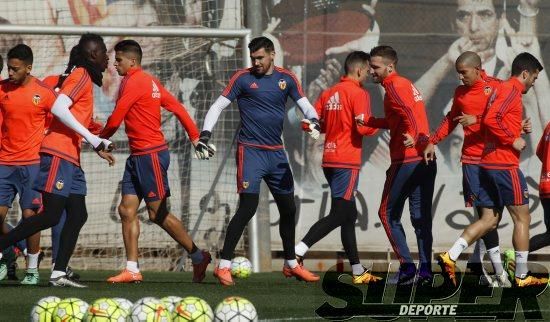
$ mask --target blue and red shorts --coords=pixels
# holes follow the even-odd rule
[[[529,198],[527,185],[523,174],[519,168],[511,169],[494,169],[480,168],[480,187],[478,199],[475,204],[476,206],[487,207],[498,207],[528,204]]]
[[[167,174],[170,163],[170,156],[168,148],[160,151],[141,155],[130,155],[126,162],[122,183],[122,195],[136,195],[140,199],[145,199],[146,202],[158,201],[170,196],[170,191]]]
[[[39,192],[33,189],[33,184],[38,174],[40,168],[39,164],[33,164],[29,165],[0,165],[0,206],[4,206],[11,207],[17,193],[19,196],[19,202],[22,209],[37,209],[41,207],[41,196]]]
[[[331,190],[331,198],[342,198],[349,201],[353,201],[355,198],[355,191],[357,190],[358,184],[359,170],[357,169],[324,167],[323,170],[324,173]]]
[[[85,175],[83,170],[78,166],[62,158],[48,154],[43,153],[40,157],[40,170],[34,183],[33,188],[38,191],[51,193],[67,197],[71,194],[86,195],[87,191]]]

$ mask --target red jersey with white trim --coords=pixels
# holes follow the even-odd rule
[[[73,70],[63,83],[59,93],[67,95],[73,103],[69,110],[73,115],[84,127],[88,128],[93,114],[93,84],[87,71],[84,68],[80,67]],[[82,137],[74,131],[66,126],[56,118],[53,118],[49,130],[44,139],[40,151],[41,152],[57,156],[80,167],[80,156]]]
[[[184,106],[161,85],[160,81],[140,68],[132,68],[122,80],[115,108],[99,136],[103,138],[110,138],[117,130],[124,119],[125,125],[125,130],[128,137],[132,155],[147,154],[162,150],[168,147],[161,129],[161,107],[175,114],[179,121],[184,127],[192,141],[199,139],[199,132],[194,121],[187,112]]]
[[[323,92],[315,103],[315,107],[320,119],[322,131],[326,132],[322,166],[326,167],[359,169],[361,165],[362,135],[374,135],[378,130],[365,126],[356,126],[355,117],[363,114],[367,120],[371,114],[370,101],[370,97],[368,93],[361,85],[358,81],[347,77],[342,77],[339,83]]]
[[[546,198],[550,198],[550,123],[548,123],[540,140],[537,147],[536,154],[541,161],[542,162],[541,173],[539,184],[539,195],[541,199]]]
[[[464,140],[462,150],[461,162],[469,164],[479,164],[484,146],[484,141],[483,136],[480,130],[482,118],[486,108],[489,99],[495,87],[499,85],[501,81],[495,78],[490,77],[486,77],[481,80],[476,81],[472,86],[466,86],[464,85],[458,86],[455,92],[451,109],[447,114],[438,128],[430,138],[430,140],[433,144],[437,144],[449,135],[456,127],[460,123],[455,118],[464,114],[476,116],[477,123],[464,127]]]
[[[480,165],[485,168],[494,169],[513,169],[519,167],[519,162],[520,152],[513,148],[512,143],[521,136],[523,111],[522,100],[522,93],[525,87],[515,76],[504,82],[496,87],[488,103],[482,125],[482,129],[485,143]]]
[[[429,125],[422,96],[411,81],[401,76],[396,73],[392,73],[381,82],[386,92],[384,98],[384,107],[385,117],[381,125],[390,129],[390,155],[392,164],[407,163],[422,160],[423,151],[429,140]],[[405,132],[409,134],[415,139],[415,146],[407,149],[403,144]]]
[[[45,134],[46,120],[48,114],[56,98],[56,95],[53,90],[31,75],[31,78],[27,84],[23,85],[16,85],[6,80],[0,82],[0,106],[2,119],[1,133],[0,164],[9,165],[23,165],[36,164],[40,163],[39,154],[40,147]]]

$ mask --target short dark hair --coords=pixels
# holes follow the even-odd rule
[[[272,52],[275,50],[273,42],[269,39],[269,38],[261,36],[263,37],[257,37],[251,40],[249,44],[248,45],[250,52],[255,52],[261,49],[262,48],[264,48],[266,52]]]
[[[344,65],[344,70],[346,74],[350,73],[354,68],[356,65],[360,64],[363,66],[368,63],[370,56],[369,54],[363,51],[353,51],[346,57]]]
[[[82,35],[80,39],[78,44],[79,50],[79,54],[83,55],[81,56],[86,56],[85,51],[86,53],[86,47],[88,43],[105,44],[104,41],[103,37],[97,34],[89,33],[87,33]]]
[[[397,52],[390,46],[385,45],[381,45],[371,49],[370,54],[371,57],[378,56],[391,60],[394,64],[395,65],[397,65],[398,59]]]
[[[19,44],[9,50],[7,56],[8,60],[11,59],[18,59],[22,61],[28,65],[32,65],[33,63],[33,54],[32,49],[28,46],[24,44]]]
[[[513,61],[512,65],[511,76],[519,76],[522,72],[526,70],[530,73],[533,73],[537,71],[542,71],[543,67],[539,61],[531,53],[523,52],[516,56]]]
[[[122,51],[120,52],[128,53],[132,53],[138,56],[137,57],[138,62],[141,62],[142,56],[142,51],[141,47],[138,42],[134,40],[129,39],[127,40],[123,40],[117,43],[114,48],[115,52]]]

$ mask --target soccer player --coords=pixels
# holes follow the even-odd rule
[[[454,95],[453,104],[450,111],[445,117],[438,128],[430,138],[430,142],[424,151],[424,158],[427,162],[432,160],[435,152],[435,146],[449,135],[460,123],[463,127],[464,133],[464,140],[461,159],[463,176],[463,194],[466,207],[472,207],[479,193],[479,165],[484,145],[483,136],[480,129],[481,121],[485,108],[494,88],[500,84],[499,80],[487,76],[482,69],[480,56],[472,51],[463,52],[457,59],[454,67],[463,85],[457,87]],[[495,278],[487,281],[494,286],[511,287],[502,266],[497,229],[491,231],[482,237],[495,271]],[[468,263],[474,272],[482,274],[481,263]],[[481,210],[476,206],[477,213],[481,215]]]
[[[40,193],[31,188],[39,170],[39,150],[44,134],[46,117],[56,98],[55,93],[40,81],[31,75],[33,60],[33,54],[31,48],[23,44],[19,44],[9,50],[7,60],[9,78],[0,82],[0,108],[2,115],[0,158],[0,223],[3,223],[16,195],[19,194],[20,203],[23,221],[35,215],[41,206],[41,200]],[[40,249],[40,232],[27,237],[27,271],[21,285],[34,285],[39,282],[38,261]],[[7,268],[6,263],[0,263],[0,280],[6,276]]]
[[[472,243],[491,230],[495,229],[501,219],[503,206],[507,208],[514,222],[513,241],[516,262],[515,283],[518,287],[547,284],[548,279],[531,276],[528,271],[527,260],[529,249],[529,233],[530,217],[528,203],[528,192],[525,179],[519,167],[520,152],[525,148],[527,142],[521,137],[522,131],[522,118],[523,112],[522,97],[533,85],[539,73],[543,68],[539,61],[529,53],[520,53],[514,60],[512,64],[512,73],[510,79],[500,84],[495,90],[488,103],[482,123],[484,146],[480,163],[480,187],[476,205],[481,208],[481,214],[479,219],[465,229],[461,236],[448,251],[439,255],[438,260],[446,277],[456,286],[455,266],[458,256]]]
[[[283,243],[285,262],[283,272],[286,277],[294,276],[309,282],[319,281],[319,277],[305,269],[297,260],[294,252],[295,234],[295,217],[294,184],[292,174],[281,138],[285,111],[285,104],[289,96],[296,102],[304,114],[303,127],[313,138],[318,139],[320,132],[317,113],[304,94],[300,85],[294,74],[282,68],[274,66],[275,51],[272,41],[265,37],[256,37],[248,45],[253,67],[237,71],[233,76],[222,94],[211,106],[205,118],[200,138],[203,145],[197,147],[199,158],[208,159],[207,143],[211,136],[211,132],[220,114],[232,101],[237,100],[241,119],[241,126],[238,136],[237,159],[237,188],[239,195],[239,207],[228,225],[220,262],[213,273],[223,285],[233,285],[230,269],[233,253],[246,225],[254,215],[258,205],[260,184],[262,179],[266,182],[275,200],[281,217],[279,230]]]
[[[409,207],[412,223],[417,239],[420,263],[418,274],[418,282],[423,285],[431,284],[434,276],[431,269],[432,233],[432,201],[436,171],[436,164],[434,159],[427,162],[422,161],[424,149],[429,142],[429,127],[422,97],[420,93],[410,81],[397,73],[396,67],[398,60],[396,51],[391,46],[379,46],[372,49],[370,53],[370,72],[375,82],[381,84],[385,90],[384,103],[385,118],[370,118],[366,125],[377,128],[390,128],[390,150],[391,164],[386,174],[386,179],[379,211],[379,216],[392,247],[400,262],[398,277],[398,284],[407,284],[413,281],[417,272],[414,262],[407,245],[405,235],[401,222],[401,218],[405,201],[409,198]]]
[[[179,219],[168,211],[166,204],[170,193],[167,172],[170,161],[168,147],[161,129],[161,107],[175,114],[187,132],[194,146],[198,144],[199,132],[194,122],[180,102],[163,87],[160,81],[141,69],[142,51],[140,46],[135,40],[123,40],[115,45],[115,66],[118,74],[124,77],[121,83],[115,108],[99,137],[110,138],[117,130],[123,120],[131,151],[130,155],[126,162],[122,185],[122,199],[118,209],[122,222],[122,229],[127,258],[126,268],[119,274],[108,279],[112,283],[122,283],[141,282],[143,278],[138,266],[138,246],[139,228],[138,209],[142,199],[145,199],[150,220],[162,228],[188,252],[193,264],[193,282],[201,282],[205,277],[206,268],[211,261],[211,254],[197,247]]]
[[[331,190],[331,208],[328,216],[324,217],[313,225],[300,243],[295,246],[295,253],[301,260],[308,249],[339,226],[341,230],[341,240],[351,265],[354,284],[368,284],[382,279],[373,275],[361,265],[358,254],[355,227],[355,223],[357,219],[357,211],[354,194],[358,185],[359,170],[361,166],[362,136],[370,136],[376,133],[377,129],[356,125],[355,117],[369,118],[371,114],[369,93],[362,87],[362,83],[369,75],[369,54],[362,51],[354,51],[347,56],[344,65],[345,75],[341,79],[339,83],[323,92],[315,104],[315,108],[319,116],[321,131],[326,133],[322,165],[324,173]]]
[[[101,158],[106,159],[112,166],[115,160],[108,150],[113,146],[111,142],[91,134],[87,129],[93,110],[93,84],[100,86],[102,82],[102,73],[107,67],[108,59],[106,47],[102,37],[94,34],[85,34],[79,39],[78,58],[73,65],[67,67],[68,76],[64,79],[60,92],[51,109],[54,118],[40,147],[40,165],[39,172],[33,186],[34,189],[42,192],[43,211],[40,216],[33,216],[24,221],[6,235],[0,236],[0,251],[17,241],[57,224],[64,210],[68,213],[61,235],[61,241],[58,255],[49,282],[50,286],[86,287],[68,277],[66,273],[67,265],[74,250],[80,230],[87,219],[87,213],[85,201],[86,185],[84,174],[80,166],[80,155],[82,136],[91,144]]]

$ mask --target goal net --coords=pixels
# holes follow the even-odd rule
[[[166,111],[162,111],[162,128],[172,156],[168,174],[170,189],[169,208],[193,234],[197,245],[216,253],[223,244],[225,228],[237,205],[235,155],[234,137],[239,124],[239,114],[235,107],[226,109],[222,114],[215,129],[212,141],[217,147],[217,156],[209,161],[200,161],[193,158],[194,152],[187,135],[175,116]],[[104,36],[110,55],[110,63],[114,61],[113,46],[117,41],[128,38],[136,39],[143,47],[143,68],[160,79],[164,86],[182,102],[200,127],[208,108],[227,84],[233,72],[243,67],[243,35],[227,36],[223,38],[202,36],[178,37],[155,35],[139,37],[125,34],[113,35]],[[119,269],[126,261],[120,222],[117,208],[120,201],[121,182],[125,161],[130,152],[123,125],[112,138],[117,148],[115,152],[116,164],[111,168],[87,146],[82,147],[82,167],[86,174],[88,191],[87,198],[88,220],[82,230],[71,266],[82,269]],[[68,52],[78,42],[79,35],[67,35],[60,29],[59,34],[53,33],[48,35],[0,33],[0,54],[5,57],[8,49],[17,43],[23,42],[32,47],[34,54],[33,74],[39,78],[62,73],[68,60]],[[140,229],[139,248],[140,265],[142,269],[168,270],[183,266],[185,259],[183,249],[162,229],[149,221],[144,202],[139,210]],[[111,63],[104,75],[104,86],[94,88],[95,115],[104,124],[113,109],[120,79]],[[209,21],[202,21],[201,26],[219,27],[221,23],[220,12],[205,5],[212,5],[211,1],[194,1],[202,3],[202,9],[195,13],[197,21],[209,17]],[[162,0],[154,3],[159,14],[177,25],[178,10],[183,10],[181,6],[160,6]],[[50,229],[42,233],[42,249],[50,256],[51,244]],[[11,209],[8,218],[9,223],[16,224],[20,217],[20,210],[16,201]],[[148,4],[148,1],[117,1],[119,5],[125,4],[130,8],[137,3]],[[246,234],[236,252],[244,254]],[[36,3],[36,1],[16,1],[13,5],[18,6],[22,3]],[[159,27],[142,27],[137,31],[154,30]],[[58,18],[67,20],[60,10]],[[184,19],[191,19],[192,15],[187,14]],[[1,78],[8,77],[5,70]],[[46,267],[51,261],[45,260]],[[35,25],[39,21],[29,21]],[[93,23],[89,20],[81,23]],[[16,21],[10,23],[21,25]]]

